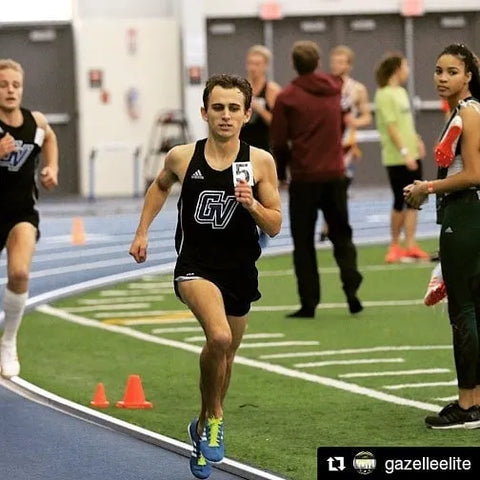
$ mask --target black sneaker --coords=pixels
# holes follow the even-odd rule
[[[287,318],[314,318],[315,316],[315,310],[314,308],[310,308],[302,307],[297,311],[286,315]]]
[[[473,406],[468,409],[464,409],[459,406],[458,401],[446,405],[437,415],[425,417],[426,426],[433,429],[461,429],[459,428],[471,429],[480,428],[480,406]]]
[[[363,310],[363,306],[360,301],[356,296],[352,296],[354,297],[348,297],[347,300],[348,305],[350,313],[352,314],[356,314],[362,311]]]

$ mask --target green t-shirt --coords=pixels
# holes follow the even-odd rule
[[[384,166],[405,165],[405,160],[391,139],[387,131],[387,125],[391,123],[395,123],[399,132],[402,141],[402,145],[408,149],[409,155],[415,159],[419,158],[418,143],[418,139],[410,106],[410,101],[406,89],[400,86],[386,86],[376,90],[374,101],[375,107],[375,118],[377,129],[381,138],[382,158],[382,162]]]

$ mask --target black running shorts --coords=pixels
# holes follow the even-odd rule
[[[177,262],[174,273],[174,286],[175,292],[178,298],[183,301],[178,290],[178,283],[182,281],[189,281],[189,279],[202,278],[210,281],[218,287],[222,295],[225,309],[227,315],[238,316],[244,316],[250,311],[251,303],[261,298],[261,295],[258,289],[258,272],[256,268],[250,269],[243,268],[232,270],[224,270],[210,269],[203,267],[190,264],[179,259]]]
[[[23,211],[5,214],[0,216],[0,252],[5,248],[6,242],[9,234],[13,227],[19,223],[26,222],[32,224],[36,228],[37,232],[37,236],[36,240],[40,239],[39,222],[39,215],[37,210],[33,209],[29,209]]]

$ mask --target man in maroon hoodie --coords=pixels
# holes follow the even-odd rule
[[[357,267],[357,252],[352,240],[352,230],[349,223],[346,191],[347,183],[342,153],[342,143],[343,113],[341,107],[341,79],[324,73],[316,72],[320,57],[320,49],[314,41],[298,41],[293,45],[292,60],[298,76],[279,93],[274,107],[271,126],[272,145],[280,182],[287,182],[287,168],[290,176],[289,193],[289,205],[290,225],[294,246],[293,257],[301,308],[287,317],[314,318],[316,306],[320,303],[320,279],[318,271],[315,244],[315,226],[320,208],[329,227],[329,237],[333,245],[333,254],[340,271],[340,276],[350,311],[354,315],[364,308],[356,295],[363,278]]]

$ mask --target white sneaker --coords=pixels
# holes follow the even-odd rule
[[[0,346],[0,359],[1,375],[6,378],[8,378],[19,375],[20,371],[20,366],[17,353],[16,345],[6,345],[2,343]]]

